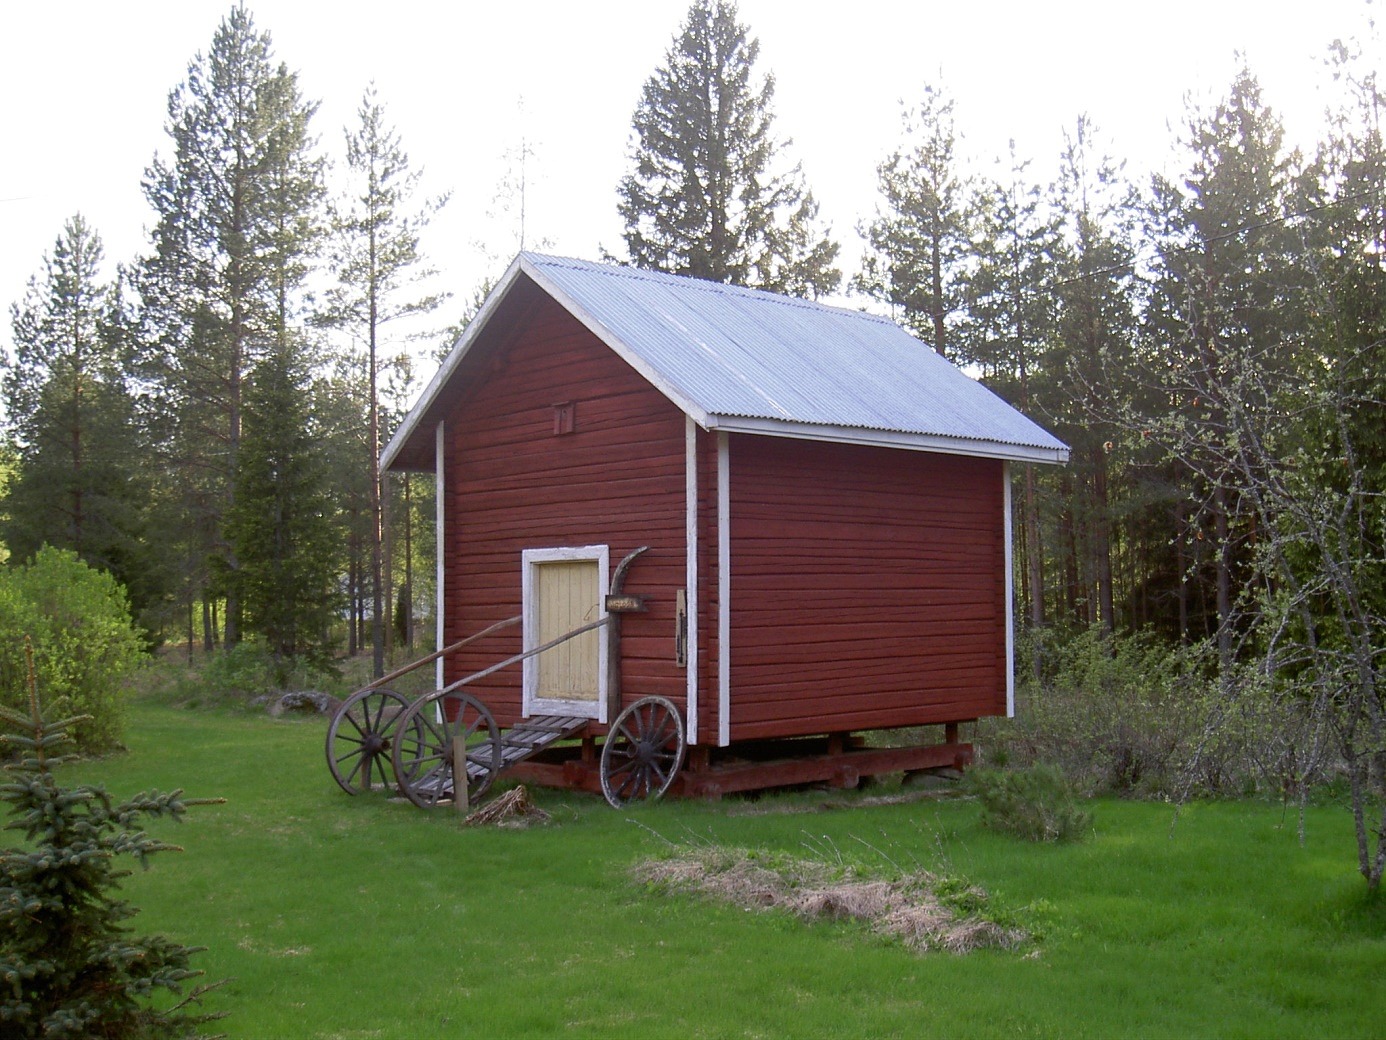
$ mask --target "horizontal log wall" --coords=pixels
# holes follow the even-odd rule
[[[684,415],[557,304],[545,299],[532,304],[528,316],[509,316],[504,339],[478,340],[461,395],[446,419],[445,637],[449,643],[521,611],[521,554],[523,549],[608,544],[612,569],[634,547],[651,546],[627,574],[626,592],[648,595],[648,612],[623,617],[621,678],[625,702],[649,693],[668,697],[684,709],[685,673],[674,661],[674,592],[685,579]],[[501,725],[512,724],[522,712],[521,665],[515,665],[469,687],[492,709]],[[451,658],[445,668],[449,683],[522,649],[518,626],[484,640]],[[555,406],[567,402],[575,409],[572,433],[555,433]]]
[[[1006,713],[1006,701],[1002,463],[991,460],[765,437],[737,436],[730,441],[732,657],[731,735],[733,740],[938,723]]]

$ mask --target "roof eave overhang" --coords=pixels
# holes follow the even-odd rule
[[[1062,464],[1068,461],[1069,451],[1066,446],[1053,447],[1007,443],[979,439],[820,424],[797,423],[768,419],[713,415],[699,422],[704,428],[728,432],[931,452],[1029,463]]]

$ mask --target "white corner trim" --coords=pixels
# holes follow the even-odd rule
[[[686,639],[686,718],[687,739],[690,744],[698,744],[699,686],[699,645],[698,636],[700,615],[698,589],[698,516],[697,425],[691,416],[686,416],[685,423],[686,563],[686,612],[688,629]]]
[[[719,603],[718,620],[719,746],[727,746],[730,742],[731,601],[730,482],[728,435],[720,430],[717,434],[718,560]]]
[[[445,645],[445,512],[445,423],[439,422],[435,428],[435,627],[436,650],[441,650]],[[436,688],[442,689],[445,684],[444,671],[444,660],[440,657],[435,664]]]
[[[1003,503],[1005,606],[1005,648],[1006,714],[1009,719],[1015,716],[1015,669],[1013,535],[1011,469],[1009,461],[1002,464]]]

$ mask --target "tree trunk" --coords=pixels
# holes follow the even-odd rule
[[[1220,479],[1213,498],[1216,547],[1216,585],[1217,641],[1220,671],[1225,683],[1229,681],[1232,661],[1230,544],[1226,494],[1226,490]]]
[[[1031,626],[1037,628],[1043,626],[1045,619],[1044,600],[1043,551],[1039,518],[1037,491],[1033,464],[1026,463],[1025,468],[1024,516],[1023,521],[1027,546],[1027,562],[1029,593],[1029,619]]]
[[[373,679],[384,675],[385,648],[383,588],[382,519],[379,462],[379,419],[376,398],[377,382],[374,330],[372,326],[369,367],[369,440],[371,455],[370,464],[371,558],[372,612],[371,624],[373,661],[372,668]]]
[[[392,659],[395,641],[394,624],[394,606],[392,506],[392,484],[388,473],[381,473],[382,526],[382,546],[384,593],[384,646],[387,659]]]
[[[1111,557],[1111,541],[1107,462],[1104,448],[1099,446],[1095,453],[1094,461],[1091,545],[1097,592],[1097,604],[1103,629],[1109,636],[1115,629],[1113,583]]]

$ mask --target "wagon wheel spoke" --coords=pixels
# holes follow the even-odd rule
[[[649,697],[635,702],[620,713],[611,726],[601,754],[600,777],[603,794],[613,807],[620,808],[636,798],[659,798],[671,786],[681,766],[686,748],[682,721],[675,706],[665,698]]]
[[[356,761],[348,773],[345,778],[348,787],[353,785],[358,774],[362,771],[362,767],[368,765],[370,760],[364,753],[357,751],[343,758],[355,757]],[[369,772],[367,772],[366,784],[369,785]],[[338,759],[339,764],[343,759]]]
[[[387,716],[387,712],[390,708],[390,703],[382,697],[376,707],[375,717],[373,721],[373,728],[379,730],[384,730],[388,728]],[[392,712],[390,718],[398,715],[398,712]]]
[[[648,764],[646,774],[658,778],[658,787],[662,790],[672,777],[672,764],[676,760],[674,755],[657,755],[652,757]],[[662,763],[665,768],[660,768]]]
[[[325,752],[329,769],[339,786],[350,794],[358,794],[378,787],[390,787],[383,762],[389,758],[392,731],[396,719],[408,706],[408,702],[398,693],[384,688],[358,692],[347,699],[333,716],[326,735]]]
[[[432,808],[442,801],[454,797],[457,778],[454,774],[454,749],[460,743],[465,746],[464,761],[469,767],[461,779],[470,802],[478,798],[489,788],[500,768],[500,746],[499,731],[491,714],[482,702],[469,695],[445,694],[440,691],[422,698],[411,706],[399,725],[400,734],[394,745],[392,758],[400,788],[409,800],[423,808]]]
[[[639,771],[632,768],[628,770],[618,786],[613,789],[619,800],[626,801],[639,787],[641,777]]]

